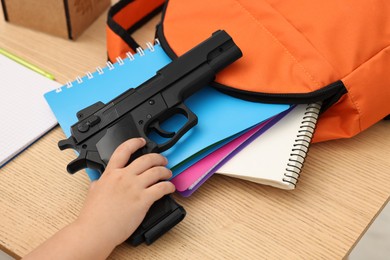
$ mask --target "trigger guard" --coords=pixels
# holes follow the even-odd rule
[[[159,121],[156,121],[150,125],[150,127],[151,129],[156,131],[159,135],[165,138],[172,138],[174,137],[176,133],[174,132],[170,132],[166,131],[160,127]]]
[[[158,144],[158,150],[160,151],[164,151],[170,148],[179,141],[179,139],[198,123],[198,119],[196,115],[182,103],[178,105],[171,111],[174,111],[183,115],[187,118],[187,122],[172,136],[170,140],[162,144]]]

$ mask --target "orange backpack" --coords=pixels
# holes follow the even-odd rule
[[[272,0],[263,1],[253,0],[186,1],[182,0],[122,0],[110,8],[107,24],[107,45],[109,60],[114,61],[117,56],[125,57],[125,52],[132,51],[139,47],[130,34],[163,8],[162,20],[157,29],[157,37],[166,53],[173,59],[181,55],[219,29],[227,30],[243,53],[243,57],[219,74],[213,86],[226,93],[242,98],[261,102],[298,104],[323,101],[322,113],[319,120],[313,141],[316,142],[339,138],[352,137],[390,114],[390,0],[343,0],[314,1],[310,0],[284,1]]]

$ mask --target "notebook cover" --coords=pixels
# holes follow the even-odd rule
[[[172,148],[162,153],[169,161],[168,167],[171,168],[200,151],[243,130],[255,125],[287,109],[289,105],[274,105],[250,102],[238,99],[221,93],[210,87],[205,87],[183,102],[198,116],[198,124],[184,135]],[[134,88],[155,75],[156,71],[160,69],[171,61],[159,45],[155,45],[153,50],[146,49],[144,55],[136,54],[134,60],[126,58],[123,63],[117,63],[111,66],[103,68],[103,73],[96,72],[78,79],[60,89],[46,93],[45,97],[67,137],[70,135],[70,126],[77,122],[76,113],[80,110],[98,101],[106,103],[130,88]],[[163,125],[166,130],[177,128],[178,121],[169,120]],[[91,180],[96,179],[101,175],[96,171],[87,169]]]

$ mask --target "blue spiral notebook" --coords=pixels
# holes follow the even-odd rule
[[[99,101],[106,103],[130,88],[136,87],[155,75],[157,71],[172,61],[158,44],[153,47],[131,56],[130,53],[126,59],[120,59],[114,64],[109,63],[103,68],[98,67],[94,73],[87,72],[84,77],[78,77],[73,82],[69,82],[60,88],[46,93],[45,97],[66,136],[70,137],[70,126],[77,122],[76,113],[88,106]],[[169,161],[168,167],[172,168],[194,155],[210,148],[227,140],[234,135],[288,109],[289,105],[278,105],[257,103],[241,100],[221,93],[210,87],[205,87],[183,102],[198,116],[198,124],[189,131],[170,149],[162,153]],[[168,130],[177,128],[177,124],[182,124],[174,120],[165,121],[164,129]],[[96,171],[87,169],[87,173],[92,180],[99,178],[100,174]]]

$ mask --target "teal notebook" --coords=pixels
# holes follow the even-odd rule
[[[257,103],[241,100],[221,93],[210,87],[205,87],[183,102],[198,116],[198,124],[188,132],[170,149],[162,153],[169,161],[168,167],[172,168],[201,151],[206,151],[214,145],[246,129],[288,109],[289,105],[276,105]],[[147,49],[143,52],[119,61],[114,64],[108,63],[107,67],[97,69],[94,73],[88,73],[83,77],[79,77],[74,81],[45,94],[46,99],[57,119],[66,136],[70,136],[70,126],[77,122],[76,113],[88,106],[99,101],[106,103],[113,99],[128,89],[136,87],[155,75],[156,71],[168,64],[171,60],[159,45],[155,45],[153,49]],[[163,127],[168,130],[177,128],[180,118],[174,118],[164,123]],[[87,169],[87,173],[92,180],[99,178],[100,174],[96,171]]]

